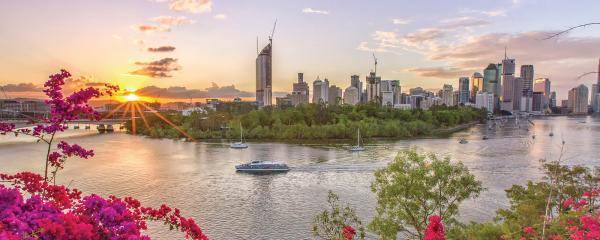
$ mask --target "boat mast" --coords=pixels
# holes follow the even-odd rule
[[[357,145],[358,146],[360,147],[360,127],[358,130]]]
[[[243,142],[243,127],[240,121],[240,142]]]

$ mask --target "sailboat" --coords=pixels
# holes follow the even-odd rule
[[[243,149],[248,148],[248,146],[247,144],[243,142],[243,129],[241,123],[240,124],[240,140],[239,142],[235,142],[230,144],[230,148],[239,149]]]
[[[358,129],[357,136],[357,145],[351,147],[350,150],[350,151],[355,152],[363,151],[366,149],[359,143],[361,143],[360,130],[361,129]]]

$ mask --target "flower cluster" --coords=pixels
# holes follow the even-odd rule
[[[0,123],[0,134],[14,133],[16,137],[20,134],[33,136],[46,143],[48,147],[44,176],[29,172],[23,172],[12,175],[0,173],[0,182],[9,182],[10,186],[0,185],[0,240],[25,239],[67,239],[71,240],[86,239],[151,239],[140,232],[147,229],[146,220],[160,221],[185,233],[187,239],[208,239],[193,219],[181,216],[180,211],[164,205],[158,209],[143,207],[139,201],[129,197],[122,199],[112,196],[104,198],[94,194],[83,197],[80,191],[53,184],[48,181],[48,166],[54,167],[53,176],[62,168],[67,158],[75,156],[86,159],[94,155],[93,150],[87,150],[78,145],[61,141],[56,146],[58,150],[51,152],[55,133],[66,130],[66,123],[84,117],[99,119],[100,115],[88,104],[89,100],[118,91],[118,87],[109,85],[102,91],[92,87],[80,90],[67,97],[63,96],[62,87],[71,74],[64,70],[57,74],[51,75],[45,86],[44,91],[49,98],[46,102],[50,107],[50,118],[37,119],[39,123],[31,129],[17,129],[14,124]]]
[[[343,236],[345,240],[352,240],[356,234],[356,230],[351,226],[345,226],[342,230],[342,236]]]
[[[13,175],[0,174],[0,179],[12,183],[10,187],[0,185],[0,233],[0,239],[151,239],[142,234],[142,230],[147,229],[146,220],[153,220],[162,221],[171,227],[176,228],[185,234],[187,239],[208,239],[203,233],[193,219],[182,217],[179,210],[163,205],[158,209],[142,207],[139,201],[129,197],[122,199],[112,196],[106,199],[94,194],[83,197],[78,190],[71,190],[63,186],[52,185],[43,180],[42,176],[33,173],[26,172]],[[29,197],[25,199],[21,191],[26,192]]]
[[[429,223],[425,232],[424,240],[445,240],[445,232],[441,217],[436,215],[433,215],[429,217]]]

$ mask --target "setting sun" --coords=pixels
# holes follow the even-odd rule
[[[139,96],[135,95],[137,94],[131,93],[129,94],[124,97],[126,101],[130,102],[134,101],[138,101],[139,100]]]

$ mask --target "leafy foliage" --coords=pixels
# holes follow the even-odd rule
[[[244,136],[251,139],[351,139],[356,137],[356,132],[359,128],[364,137],[380,137],[405,138],[438,134],[439,130],[454,127],[458,125],[485,119],[486,112],[479,109],[464,107],[453,107],[437,106],[429,110],[402,110],[368,104],[354,106],[344,105],[340,106],[336,105],[328,106],[321,104],[310,104],[286,109],[275,109],[268,107],[250,111],[213,111],[206,113],[195,113],[190,116],[183,116],[175,113],[165,114],[171,121],[180,126],[196,139],[225,138],[239,138],[240,122],[244,129]],[[181,134],[153,116],[146,116],[152,129],[147,129],[141,124],[136,124],[137,132],[155,137],[169,137],[180,138]],[[126,126],[131,130],[131,123]]]
[[[454,217],[458,214],[458,206],[464,200],[477,197],[483,189],[481,185],[462,163],[451,163],[449,158],[440,159],[434,154],[422,155],[413,150],[409,150],[399,154],[386,168],[375,172],[375,179],[372,185],[372,190],[377,196],[377,213],[368,227],[383,239],[396,239],[399,232],[408,238],[423,239],[425,231],[428,225],[428,216],[437,215],[448,224],[452,224],[457,221]]]
[[[312,228],[313,235],[321,239],[332,240],[349,240],[354,238],[355,236],[359,239],[364,239],[365,237],[364,226],[363,228],[362,223],[356,214],[353,208],[348,205],[341,204],[339,201],[339,196],[331,191],[329,191],[328,198],[329,209],[323,211],[314,218]],[[356,236],[355,228],[358,228],[358,235]]]

